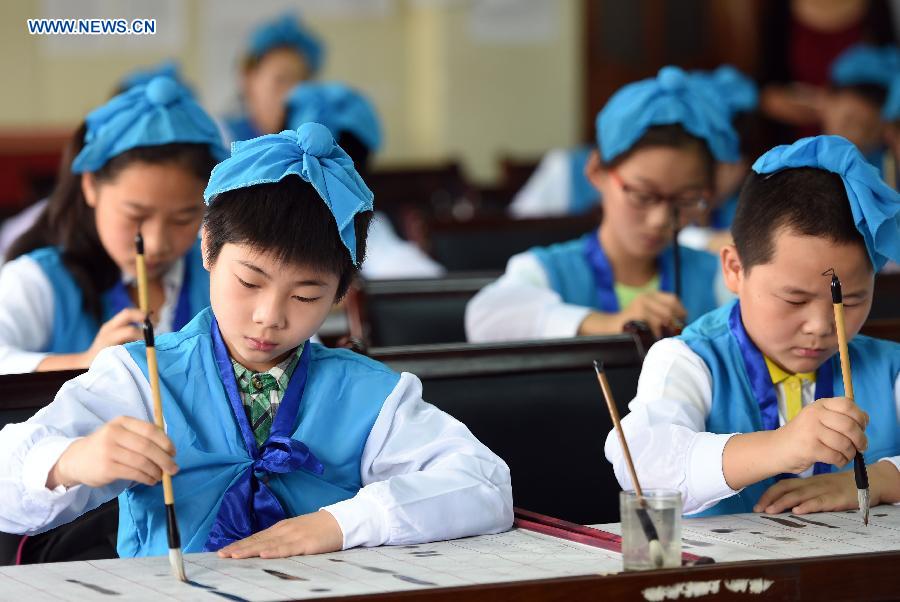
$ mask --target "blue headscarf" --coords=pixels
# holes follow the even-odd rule
[[[317,123],[304,123],[297,131],[289,130],[232,144],[232,156],[215,167],[204,194],[205,202],[210,205],[220,193],[261,184],[276,183],[288,176],[296,175],[313,186],[334,216],[342,242],[348,250],[352,261],[358,265],[354,218],[359,213],[373,210],[373,194],[354,168],[352,160],[335,142],[333,136],[325,126]]]
[[[193,91],[186,83],[181,75],[178,63],[173,60],[167,60],[150,67],[136,69],[130,72],[120,79],[118,86],[120,90],[124,92],[138,85],[146,85],[153,79],[157,77],[168,77],[185,88],[193,95]]]
[[[73,161],[71,168],[73,173],[93,172],[99,170],[112,158],[128,150],[138,147],[157,146],[174,143],[194,143],[207,145],[216,161],[227,157],[227,151],[222,145],[219,129],[186,88],[167,77],[157,77],[145,85],[139,85],[116,96],[87,115],[86,123],[85,145]]]
[[[321,67],[324,55],[324,48],[320,40],[291,13],[287,13],[275,19],[262,24],[253,31],[249,40],[247,52],[249,56],[258,59],[275,48],[284,47],[292,48],[304,57],[312,74],[317,73]]]
[[[877,272],[890,259],[896,261],[900,260],[900,194],[887,185],[879,176],[877,169],[867,162],[855,145],[842,137],[829,135],[803,138],[790,145],[784,145],[773,148],[758,159],[751,168],[758,174],[767,174],[790,168],[812,167],[836,173],[843,181],[856,227],[863,237],[871,261]]]
[[[893,79],[890,86],[888,96],[882,111],[882,116],[885,121],[890,122],[900,121],[900,73],[897,73]]]
[[[758,105],[758,89],[756,84],[753,80],[731,65],[723,65],[712,71],[696,71],[691,73],[691,77],[698,83],[700,88],[710,92],[716,103],[723,103],[725,108],[731,117],[738,113],[755,110]]]
[[[691,134],[705,141],[715,159],[722,162],[734,162],[739,161],[738,138],[730,122],[731,115],[724,108],[711,101],[710,96],[679,67],[668,66],[661,69],[657,77],[639,81],[625,86],[615,93],[598,115],[596,121],[597,141],[604,161],[609,162],[628,150],[653,126],[678,124]]]
[[[350,133],[357,137],[370,152],[376,152],[382,143],[382,134],[378,117],[372,104],[364,95],[343,83],[335,82],[322,83],[314,82],[306,82],[298,85],[289,93],[285,101],[287,127],[294,129],[307,122],[316,122],[325,125],[337,139],[344,132]]]
[[[831,80],[833,84],[840,86],[849,86],[865,84],[874,84],[887,88],[895,75],[900,72],[900,49],[895,45],[890,45],[879,47],[863,44],[858,44],[845,51],[831,64]]]

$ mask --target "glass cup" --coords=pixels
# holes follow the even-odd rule
[[[646,506],[642,508],[634,491],[620,491],[620,511],[622,534],[623,569],[627,571],[648,570],[677,567],[681,567],[681,518],[683,506],[680,492],[676,490],[658,489],[644,489],[643,494]],[[654,526],[659,542],[651,545],[648,539],[649,524],[645,524],[648,520]]]

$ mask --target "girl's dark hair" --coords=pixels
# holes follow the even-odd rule
[[[818,237],[841,244],[858,244],[865,248],[863,237],[855,227],[844,184],[839,175],[817,168],[790,168],[775,173],[762,175],[752,172],[747,178],[741,192],[732,229],[733,239],[744,270],[747,274],[754,265],[770,263],[774,254],[774,235],[783,228],[800,235]]]
[[[7,253],[7,261],[43,247],[55,246],[60,248],[62,261],[82,292],[82,306],[100,322],[102,318],[102,296],[121,276],[120,270],[103,247],[97,232],[94,211],[86,202],[81,188],[81,175],[71,172],[71,163],[83,147],[86,125],[82,123],[63,152],[56,185],[49,198],[49,202],[34,224],[13,243]],[[173,143],[164,145],[132,148],[114,157],[92,175],[98,184],[114,181],[124,169],[135,162],[154,164],[173,164],[183,168],[203,181],[207,180],[216,162],[206,144]]]
[[[259,252],[270,253],[280,262],[338,275],[339,280],[335,301],[342,299],[358,270],[340,238],[334,216],[311,184],[292,174],[277,183],[261,184],[221,193],[211,202],[204,219],[204,238],[207,262],[214,265],[225,243],[246,245]],[[372,211],[357,214],[354,218],[358,262],[361,264],[365,255],[367,233]]]
[[[679,124],[650,126],[631,148],[617,156],[610,162],[603,161],[601,152],[601,160],[605,169],[615,169],[639,150],[651,147],[667,147],[679,149],[695,148],[701,156],[707,176],[707,182],[712,183],[714,179],[715,169],[715,160],[707,144],[704,140],[689,133]]]

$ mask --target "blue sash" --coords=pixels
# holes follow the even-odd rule
[[[758,403],[764,430],[774,430],[779,428],[778,403],[776,392],[763,355],[746,333],[742,323],[739,303],[735,303],[729,315],[729,328],[737,341],[753,394]],[[815,399],[829,398],[833,396],[833,370],[831,357],[818,368],[816,374]],[[813,473],[817,475],[832,472],[831,464],[816,462]],[[776,479],[791,478],[798,475],[782,474],[775,477]]]
[[[304,443],[292,438],[308,375],[311,351],[304,349],[292,375],[273,422],[269,437],[261,447],[257,445],[238,390],[231,360],[215,319],[213,318],[211,328],[214,353],[219,374],[248,452],[253,461],[225,492],[217,514],[204,547],[204,551],[214,551],[270,527],[287,517],[280,502],[267,485],[271,475],[287,473],[302,469],[317,475],[323,474],[325,468]]]
[[[183,278],[173,318],[172,331],[177,332],[191,320],[194,314],[191,310],[190,303],[190,271],[186,257],[184,263]],[[132,306],[132,302],[122,281],[120,280],[106,292],[105,296],[109,303],[111,317],[115,315],[124,309]]]
[[[619,303],[615,291],[615,281],[612,268],[599,241],[599,237],[597,233],[585,238],[584,253],[593,274],[596,288],[599,310],[608,313],[615,313],[620,311]],[[660,275],[660,290],[667,292],[673,292],[673,280],[669,263],[658,258],[657,264]]]

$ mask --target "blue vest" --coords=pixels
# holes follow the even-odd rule
[[[100,327],[95,317],[84,308],[81,290],[64,264],[59,249],[55,247],[45,247],[31,252],[26,255],[36,261],[46,275],[52,287],[54,311],[51,337],[48,344],[39,351],[59,354],[83,352],[90,347]],[[209,274],[203,266],[199,239],[184,257],[185,274],[183,279],[189,286],[187,297],[190,317],[194,315],[201,309],[209,305]],[[112,289],[102,295],[102,318],[103,324],[121,310],[113,303]]]
[[[595,230],[578,239],[545,247],[537,247],[530,250],[538,259],[547,274],[551,288],[559,294],[565,303],[593,308],[602,311],[611,312],[601,302],[597,280],[586,250],[591,238],[598,236]],[[681,258],[682,302],[687,312],[689,322],[716,308],[716,303],[714,283],[719,271],[719,261],[717,257],[707,252],[680,247]],[[671,246],[659,258],[661,277],[661,288],[669,292],[673,291],[672,278],[668,277],[673,271],[674,260]],[[605,291],[607,295],[614,295],[614,290]]]
[[[184,552],[202,552],[225,491],[252,463],[217,369],[211,334],[212,310],[204,309],[181,331],[160,336],[156,341],[162,397],[167,431],[177,451],[178,474],[173,477],[173,490]],[[309,342],[303,352],[311,354],[307,381],[292,437],[305,443],[325,467],[321,477],[302,470],[270,477],[268,484],[289,517],[317,511],[321,507],[354,497],[361,488],[360,462],[365,443],[386,398],[395,389],[400,376],[382,364],[343,349],[331,349]],[[136,485],[120,495],[118,554],[123,557],[167,554],[166,516],[161,486]],[[143,342],[129,343],[125,347],[146,377],[146,352]]]
[[[569,214],[580,214],[587,213],[598,205],[600,201],[600,193],[587,178],[584,171],[590,155],[595,147],[586,145],[570,150],[568,154],[570,171],[570,191]]]
[[[728,324],[736,300],[703,317],[688,327],[680,337],[705,363],[712,375],[712,404],[705,428],[709,432],[722,434],[754,432],[764,430],[758,401],[755,397],[739,345]],[[894,384],[900,370],[900,344],[858,335],[848,345],[850,354],[856,403],[870,415],[870,422],[866,430],[869,446],[864,455],[867,465],[884,457],[900,455],[900,431],[894,398]],[[720,501],[710,509],[691,516],[698,516],[752,512],[753,505],[777,479],[770,478],[745,488],[739,493]],[[838,397],[844,394],[839,358],[835,355],[827,361],[832,362],[833,376],[833,396]],[[842,470],[853,469],[851,463]],[[831,471],[839,470],[832,466]]]

